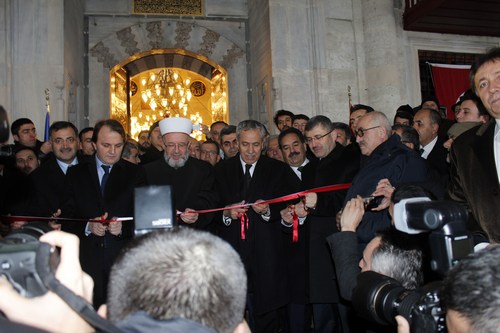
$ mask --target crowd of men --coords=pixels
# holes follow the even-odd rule
[[[272,136],[264,125],[254,120],[245,120],[234,126],[218,120],[205,130],[206,141],[199,142],[192,138],[193,124],[186,118],[167,118],[153,124],[149,131],[140,133],[137,141],[128,138],[121,124],[116,120],[106,119],[80,131],[70,122],[56,121],[50,127],[48,141],[39,142],[34,124],[25,117],[12,122],[12,157],[2,159],[2,195],[0,205],[1,215],[34,216],[58,219],[49,223],[52,227],[77,235],[80,240],[80,260],[83,268],[94,280],[93,304],[96,308],[105,303],[111,290],[118,288],[116,279],[109,279],[112,264],[134,236],[134,222],[119,219],[134,216],[134,189],[145,185],[171,185],[179,226],[209,231],[228,242],[240,257],[247,275],[245,317],[253,332],[358,332],[359,328],[349,302],[353,284],[351,278],[358,268],[351,264],[360,260],[360,270],[376,268],[382,252],[398,248],[402,257],[410,249],[393,239],[402,238],[386,231],[392,227],[391,208],[400,196],[415,195],[418,190],[394,197],[394,189],[411,184],[436,199],[452,199],[467,204],[473,214],[467,226],[478,242],[499,242],[500,236],[497,219],[500,214],[500,134],[500,86],[498,82],[500,63],[500,49],[494,49],[484,56],[471,70],[472,89],[460,98],[453,123],[444,117],[435,98],[424,99],[419,107],[400,106],[392,122],[385,113],[359,103],[351,109],[349,123],[336,123],[322,115],[312,117],[283,110],[276,111],[274,122],[279,133]],[[304,190],[302,197],[284,202],[267,201]],[[21,219],[2,227],[3,232],[21,227],[26,222]],[[308,190],[344,183],[345,187],[324,192]],[[405,269],[421,265],[413,261],[404,262]],[[208,213],[197,212],[220,207],[219,211]],[[411,252],[408,260],[420,256]],[[373,200],[367,207],[367,197]]]

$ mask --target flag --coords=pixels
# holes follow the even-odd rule
[[[44,140],[46,143],[49,139],[49,135],[50,121],[50,108],[49,93],[49,89],[47,89],[45,90],[46,108],[45,125]]]

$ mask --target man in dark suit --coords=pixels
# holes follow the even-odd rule
[[[64,188],[65,176],[69,167],[78,164],[77,152],[79,144],[76,127],[72,123],[65,121],[53,122],[49,129],[49,138],[53,153],[51,157],[31,174],[33,185],[33,196],[29,210],[32,215],[39,216],[50,216],[58,210],[61,206],[61,198]]]
[[[218,216],[215,221],[219,224],[219,236],[229,242],[240,254],[248,275],[248,299],[249,323],[253,332],[277,332],[284,326],[284,306],[290,301],[286,272],[287,259],[283,243],[284,234],[282,230],[280,212],[285,204],[257,204],[265,200],[275,198],[297,191],[292,186],[297,178],[286,164],[262,155],[263,144],[266,131],[262,124],[253,120],[247,120],[238,124],[236,131],[240,154],[216,164],[216,188],[221,201],[221,205],[227,207],[222,216]],[[258,203],[246,208],[231,208],[244,203]]]
[[[163,153],[164,149],[161,132],[159,126],[159,120],[151,125],[149,132],[149,136],[150,146],[148,147],[143,155],[141,155],[141,164],[144,165],[160,159],[163,157]]]
[[[339,304],[339,295],[335,275],[335,271],[326,240],[328,236],[338,231],[335,221],[335,216],[341,209],[347,190],[341,190],[318,194],[312,193],[307,196],[305,205],[309,211],[305,222],[308,253],[308,289],[309,301],[312,305],[315,332],[332,332],[341,327],[344,332],[348,332],[346,308]],[[359,169],[359,155],[352,150],[347,149],[337,142],[337,132],[334,128],[331,120],[324,116],[315,116],[308,121],[305,130],[306,142],[317,159],[306,165],[302,172],[302,188],[307,189],[351,182]],[[339,322],[339,310],[341,314],[341,322]]]
[[[426,159],[430,167],[431,167],[438,172],[443,181],[443,185],[446,186],[449,178],[449,165],[447,161],[447,150],[443,145],[446,140],[438,135],[441,119],[440,115],[436,110],[424,108],[415,113],[413,126],[419,134],[421,153],[422,158]]]
[[[145,173],[142,167],[121,159],[121,155],[126,138],[124,129],[118,121],[109,119],[98,122],[94,127],[93,140],[96,152],[93,158],[83,161],[68,170],[64,192],[64,198],[61,208],[62,216],[83,219],[107,219],[133,216],[134,198],[134,188],[146,185]],[[110,268],[114,260],[127,241],[133,237],[134,225],[132,221],[103,223],[97,222],[75,222],[63,221],[62,230],[74,233],[80,237],[81,243],[81,259],[82,267],[94,280],[94,306],[99,306],[105,302],[107,285]]]
[[[475,219],[487,235],[490,241],[496,243],[500,242],[499,218],[500,214],[500,188],[499,184],[500,170],[500,124],[500,84],[497,76],[500,71],[500,48],[494,48],[478,59],[471,69],[472,88],[479,97],[493,119],[478,128],[474,128],[462,134],[454,141],[450,153],[451,167],[448,191],[451,198],[468,204]],[[469,226],[479,232],[477,225]]]
[[[189,156],[190,134],[193,129],[193,123],[187,118],[173,117],[161,120],[159,125],[165,149],[163,158],[150,163],[144,166],[147,176],[147,180],[150,185],[171,185],[175,209],[181,212],[178,219],[180,225],[187,225],[200,229],[206,229],[213,218],[213,214],[205,214],[189,213],[189,211],[200,210],[215,208],[218,201],[214,186],[215,181],[213,167],[207,162]]]

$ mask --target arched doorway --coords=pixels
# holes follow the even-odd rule
[[[111,117],[120,121],[132,138],[136,139],[140,131],[148,129],[153,123],[166,117],[183,117],[190,118],[194,124],[201,124],[209,125],[213,122],[221,120],[228,122],[227,74],[224,68],[214,63],[204,56],[180,49],[157,49],[133,55],[110,70],[110,111]],[[192,135],[199,140],[203,137],[201,131],[197,131]]]

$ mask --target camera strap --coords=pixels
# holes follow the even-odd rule
[[[110,322],[99,316],[92,306],[84,299],[73,292],[57,280],[54,275],[50,274],[44,277],[44,283],[50,290],[56,294],[75,311],[87,322],[99,332],[110,333],[124,333]]]

